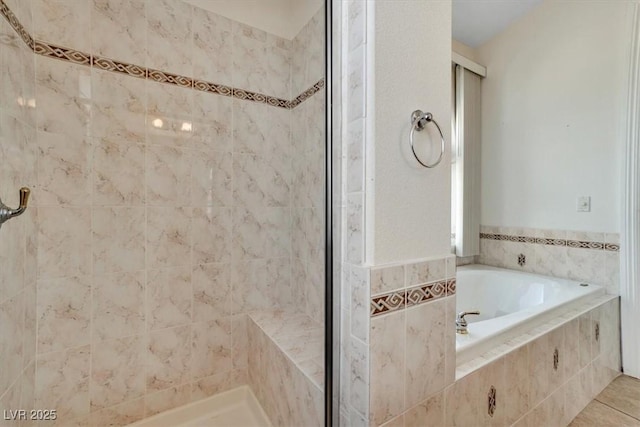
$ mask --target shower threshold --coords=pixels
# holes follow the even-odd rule
[[[164,412],[129,425],[129,427],[272,427],[271,423],[250,388],[246,385]]]

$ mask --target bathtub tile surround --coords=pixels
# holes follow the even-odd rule
[[[299,309],[322,322],[322,210],[324,110],[323,49],[323,17],[320,11],[293,41],[277,38],[176,0],[146,1],[95,0],[88,2],[40,0],[17,2],[0,0],[0,51],[5,79],[0,111],[3,132],[0,147],[12,166],[1,171],[0,195],[10,204],[23,184],[33,188],[32,204],[18,222],[2,228],[3,241],[20,250],[10,253],[0,248],[0,258],[16,269],[0,272],[7,289],[0,300],[1,338],[11,340],[0,356],[0,400],[4,408],[58,408],[62,424],[123,424],[248,382],[247,312],[259,309]],[[260,51],[260,57],[246,57],[233,45],[233,35],[258,43],[246,52]],[[292,60],[306,72],[295,88],[291,84]],[[313,359],[300,376],[317,378],[320,361]],[[259,82],[243,75],[242,66],[254,65],[261,76]],[[291,123],[294,113],[305,126],[294,130]],[[301,162],[295,170],[293,155]]]
[[[505,417],[497,424],[503,425],[566,425],[602,390],[620,373],[619,328],[619,297],[604,295],[567,309],[557,316],[527,333],[521,334],[506,343],[467,363],[458,367],[456,384],[446,391],[448,399],[446,405],[448,425],[467,425],[483,418],[490,424],[496,423],[500,416]],[[459,394],[471,389],[476,396],[485,396],[491,384],[497,389],[496,414],[490,418],[486,411],[486,400],[476,400],[476,408],[472,410],[468,407],[459,408]],[[557,369],[554,365],[554,354],[557,349]],[[482,382],[481,377],[487,378],[488,382]],[[502,388],[496,384],[504,384]]]
[[[619,264],[620,238],[618,233],[599,233],[589,232],[481,226],[481,234],[479,263],[483,264],[546,275],[556,277],[588,282],[604,286],[609,294],[618,294],[620,273]],[[518,257],[521,253],[527,258],[523,265],[518,265]]]
[[[437,299],[455,295],[456,284],[455,273],[456,269],[454,255],[444,259],[432,260],[392,266],[377,267],[370,269],[370,291],[371,295],[370,313],[372,317],[411,307]],[[380,291],[393,289],[397,290],[380,295]]]
[[[371,425],[381,425],[408,419],[419,420],[424,424],[430,424],[443,419],[443,389],[454,382],[454,367],[452,361],[455,353],[454,326],[449,319],[455,316],[455,256],[451,255],[445,258],[415,261],[405,264],[374,267],[368,270],[371,296],[370,305],[370,408],[369,419]]]

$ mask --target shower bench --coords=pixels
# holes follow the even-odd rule
[[[324,331],[322,326],[307,315],[282,311],[250,312],[247,328],[248,336],[248,382],[274,425],[290,425],[321,426],[323,418],[324,340]]]

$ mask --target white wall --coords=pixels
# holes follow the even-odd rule
[[[482,225],[511,226],[609,232],[619,232],[621,173],[630,32],[630,2],[575,2],[547,0],[515,24],[477,50],[477,60],[488,68],[482,91]],[[591,196],[592,212],[576,213],[576,197]]]
[[[294,38],[303,27],[313,16],[324,3],[324,0],[183,0],[186,2],[234,20],[254,27],[290,40]]]
[[[450,158],[449,153],[451,109],[451,3],[447,1],[378,1],[374,2],[373,67],[367,70],[374,87],[368,91],[368,96],[374,96],[374,171],[368,170],[368,178],[373,181],[374,211],[366,220],[373,222],[374,251],[369,261],[376,265],[411,259],[446,255],[450,250]],[[410,116],[415,109],[430,110],[443,129],[447,143],[446,154],[440,165],[433,169],[426,169],[419,165],[410,152],[408,136]],[[439,138],[431,125],[430,143],[424,131],[416,137],[417,145],[431,144],[439,151]],[[368,193],[367,204],[372,201]]]

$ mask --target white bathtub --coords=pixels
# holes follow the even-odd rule
[[[480,316],[469,315],[465,317],[469,323],[467,335],[456,334],[456,352],[458,365],[465,363],[498,345],[534,321],[550,315],[562,307],[592,297],[605,294],[604,288],[596,285],[581,286],[582,282],[574,281],[480,265],[460,266],[457,271],[456,312],[479,310]]]

